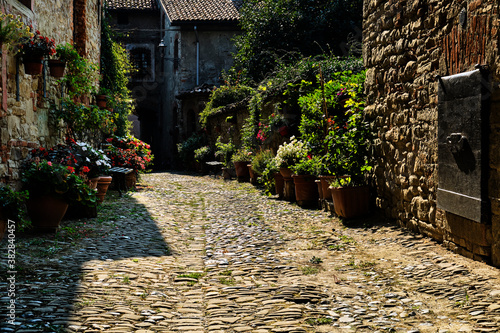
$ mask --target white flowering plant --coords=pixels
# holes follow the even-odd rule
[[[78,142],[72,139],[67,139],[66,144],[60,144],[48,149],[42,147],[32,150],[31,153],[32,159],[44,160],[61,165],[66,166],[71,173],[74,173],[86,179],[96,178],[98,176],[106,174],[111,167],[110,160],[102,150],[95,149],[87,143],[83,142]]]
[[[289,143],[283,143],[278,149],[275,158],[277,167],[290,167],[294,165],[303,159],[307,157],[308,153],[308,149],[306,143],[300,140],[298,140],[293,136],[292,136]]]

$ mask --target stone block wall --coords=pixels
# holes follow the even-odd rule
[[[499,149],[500,141],[498,83],[500,79],[499,26],[499,5],[497,0],[454,1],[450,0],[388,0],[366,0],[364,4],[363,49],[365,65],[367,69],[366,90],[368,100],[366,114],[377,136],[375,144],[376,164],[374,169],[377,194],[377,205],[385,214],[404,226],[432,237],[458,252],[477,259],[492,260],[496,265],[500,264],[500,231],[498,224],[500,217]],[[493,205],[491,223],[479,224],[437,209],[436,196],[438,183],[437,174],[437,96],[438,86],[436,75],[445,76],[473,70],[475,64],[488,65],[490,69],[492,85],[490,168],[489,196]]]
[[[10,184],[15,187],[20,185],[20,165],[27,156],[30,150],[39,146],[50,147],[62,141],[64,137],[63,131],[50,124],[50,104],[60,105],[61,93],[61,87],[56,80],[48,75],[29,75],[25,74],[22,62],[17,65],[15,56],[4,48],[1,72],[6,81],[6,91],[1,92],[2,99],[7,94],[7,108],[0,108],[0,182]],[[31,24],[44,35],[55,39],[56,43],[73,43],[74,35],[74,1],[47,0],[34,2],[31,10],[15,0],[4,0],[0,2],[4,12],[20,15],[26,24]],[[87,35],[96,40],[87,42],[93,47],[89,54],[91,61],[98,61],[100,52],[100,34],[94,33]],[[99,25],[94,26],[98,20],[99,12],[87,12],[87,22],[93,23],[89,30],[101,29]],[[98,4],[99,0],[87,0],[87,2]],[[18,72],[19,89],[17,88],[16,77]]]

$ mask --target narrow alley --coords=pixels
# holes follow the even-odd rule
[[[105,231],[82,237],[75,247],[59,239],[56,245],[64,249],[54,255],[36,255],[34,242],[29,239],[18,239],[18,258],[21,266],[29,260],[34,269],[18,272],[16,325],[1,328],[0,332],[102,332],[255,332],[498,332],[500,313],[500,282],[498,269],[451,253],[432,240],[403,230],[389,223],[377,222],[374,217],[344,224],[325,211],[303,209],[294,204],[265,196],[248,183],[171,173],[153,173],[142,176],[140,190],[104,202],[99,222]],[[61,228],[68,231],[73,222],[65,221]],[[0,282],[2,290],[8,284]]]

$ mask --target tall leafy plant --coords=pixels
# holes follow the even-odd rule
[[[109,15],[105,8],[101,28],[101,76],[100,87],[101,93],[108,95],[108,100],[116,115],[117,115],[116,124],[117,128],[116,133],[117,136],[125,136],[129,134],[130,123],[127,118],[134,109],[134,103],[132,98],[130,89],[128,88],[129,78],[133,70],[133,66],[130,60],[129,55],[125,48],[118,42],[118,34],[110,27],[109,20]]]
[[[68,43],[56,46],[56,53],[59,57],[61,59],[66,61],[66,71],[64,76],[60,81],[66,85],[68,89],[68,94],[70,98],[80,97],[88,94],[95,93],[97,84],[99,79],[98,67],[85,58],[80,55],[73,45]]]

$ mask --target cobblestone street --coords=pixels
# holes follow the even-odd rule
[[[198,332],[254,332],[498,332],[500,325],[500,283],[498,269],[454,254],[429,239],[370,218],[346,226],[325,211],[303,209],[294,204],[267,197],[248,183],[170,173],[154,173],[142,176],[142,189],[117,200],[116,209],[109,212],[108,231],[104,234],[82,239],[77,246],[71,246],[54,258],[27,258],[28,247],[19,247],[18,252],[19,262],[30,260],[33,270],[18,273],[16,288],[16,326],[5,325],[8,297],[2,296],[1,332]],[[2,279],[0,286],[5,291],[8,284]]]

